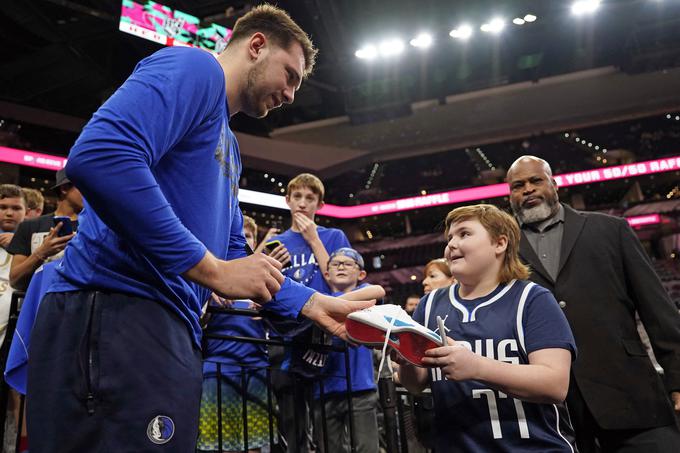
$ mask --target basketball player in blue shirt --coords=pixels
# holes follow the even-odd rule
[[[576,354],[575,343],[566,319],[553,296],[545,289],[527,281],[529,270],[518,260],[519,230],[512,217],[490,204],[457,208],[449,213],[445,223],[448,242],[445,253],[458,284],[431,292],[418,306],[413,319],[439,333],[438,318],[442,319],[448,345],[426,351],[423,363],[427,368],[419,368],[400,358],[399,376],[403,385],[412,392],[418,393],[430,384],[435,404],[435,441],[437,451],[446,452],[573,452],[572,443],[573,431],[561,407],[568,389],[570,365]]]
[[[337,335],[343,335],[345,314],[371,304],[342,303],[283,277],[280,262],[260,253],[247,256],[238,196],[241,163],[237,140],[228,123],[238,111],[258,118],[285,103],[292,103],[297,89],[312,68],[316,51],[305,32],[281,9],[264,4],[253,9],[237,21],[227,47],[217,58],[201,49],[176,47],[162,49],[140,62],[122,86],[96,111],[71,150],[65,173],[86,199],[78,230],[56,270],[57,275],[39,310],[32,336],[28,370],[27,423],[32,449],[39,452],[142,451],[186,452],[195,450],[202,379],[199,316],[212,291],[227,299],[252,299],[274,313],[291,318],[306,316]]]

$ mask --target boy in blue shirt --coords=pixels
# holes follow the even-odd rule
[[[199,320],[201,308],[213,291],[226,299],[252,299],[280,315],[296,318],[300,313],[342,336],[345,313],[367,304],[338,307],[334,300],[282,277],[279,262],[262,254],[247,256],[237,195],[241,166],[237,140],[228,125],[230,117],[240,111],[257,118],[292,100],[304,76],[311,71],[316,51],[307,36],[284,11],[270,5],[261,5],[239,19],[225,51],[216,58],[201,49],[176,47],[162,49],[139,63],[125,83],[95,113],[70,151],[66,174],[86,199],[77,235],[70,243],[36,320],[29,359],[28,382],[28,425],[31,447],[37,451],[194,451],[196,442],[202,377]]]
[[[552,294],[544,288],[527,281],[529,270],[518,259],[520,232],[513,218],[492,205],[475,205],[455,209],[448,214],[445,224],[448,243],[445,256],[457,281],[455,285],[433,291],[416,308],[413,319],[446,338],[448,345],[426,351],[422,369],[400,358],[399,381],[411,392],[418,393],[430,384],[435,405],[435,447],[437,451],[458,452],[509,452],[544,451],[573,453],[573,431],[562,407],[568,390],[570,366],[576,355],[575,343],[566,319]],[[445,332],[440,332],[438,318],[442,319]]]
[[[316,212],[323,207],[325,190],[322,181],[312,174],[303,173],[290,180],[287,186],[286,199],[292,218],[291,228],[272,238],[281,242],[289,252],[291,261],[282,271],[285,276],[308,287],[325,294],[330,294],[330,290],[324,276],[329,254],[341,247],[349,247],[349,242],[342,230],[318,226],[315,222]],[[288,442],[289,450],[304,453],[307,449],[307,440],[310,422],[307,416],[311,402],[310,383],[308,378],[317,376],[321,372],[326,356],[308,347],[302,346],[293,346],[284,350],[284,357],[279,370],[274,373],[277,395],[281,409],[281,429]],[[310,325],[297,325],[295,341],[305,343],[318,343],[325,340],[320,331]]]
[[[315,397],[317,401],[315,412],[315,430],[317,434],[319,451],[324,452],[327,443],[329,453],[355,452],[360,453],[378,453],[379,443],[376,407],[378,403],[377,388],[374,378],[373,357],[371,350],[363,346],[348,348],[352,407],[350,415],[347,399],[347,370],[345,364],[345,352],[331,352],[322,373],[323,398],[318,383],[315,387]],[[385,296],[385,290],[380,286],[361,283],[366,277],[363,258],[356,250],[344,246],[331,254],[325,275],[333,295],[345,300],[372,299],[379,299]],[[349,427],[352,422],[354,450],[350,446]],[[333,343],[339,346],[345,344],[342,340],[334,338]],[[319,405],[324,403],[325,423],[324,422]]]
[[[317,177],[308,173],[298,175],[289,181],[285,198],[291,214],[292,220],[291,228],[271,239],[280,241],[286,246],[291,258],[290,264],[282,270],[284,275],[311,288],[325,293],[329,293],[329,287],[325,280],[324,275],[329,254],[342,247],[351,247],[347,237],[341,230],[334,228],[326,228],[315,224],[315,215],[324,205],[325,188],[321,180]]]

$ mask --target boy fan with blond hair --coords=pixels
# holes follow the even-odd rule
[[[413,319],[439,334],[438,317],[444,322],[446,345],[426,351],[421,368],[400,359],[399,377],[403,385],[412,392],[419,393],[429,384],[432,390],[435,406],[435,440],[437,451],[501,451],[505,452],[548,451],[574,452],[571,443],[573,431],[562,405],[568,389],[570,366],[576,354],[574,339],[566,319],[551,292],[528,281],[529,270],[518,258],[519,230],[513,218],[492,205],[476,205],[453,209],[445,219],[447,243],[445,255],[458,284],[432,291],[417,307]]]

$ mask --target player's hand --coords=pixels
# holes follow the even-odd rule
[[[283,243],[272,250],[268,255],[272,258],[280,262],[284,268],[291,260],[290,254]]]
[[[674,391],[672,392],[671,393],[671,399],[673,403],[674,410],[676,414],[680,414],[680,392],[678,391]]]
[[[370,301],[348,301],[329,296],[323,295],[319,293],[314,293],[301,310],[301,314],[310,319],[321,328],[329,333],[346,341],[348,340],[344,322],[349,313],[367,308],[375,304]]]
[[[60,221],[55,227],[51,228],[49,233],[44,239],[42,244],[32,253],[42,261],[43,261],[59,253],[64,250],[68,243],[75,235],[75,232],[65,236],[59,237],[58,233],[64,224]]]
[[[6,232],[4,233],[0,233],[0,247],[4,248],[8,247],[14,235],[15,234],[10,232]]]
[[[448,345],[441,347],[430,349],[425,352],[425,356],[422,361],[423,365],[427,367],[436,367],[441,368],[443,374],[447,379],[458,381],[474,379],[478,376],[479,372],[481,356],[477,355],[461,344],[456,343],[453,339],[447,337]]]
[[[229,261],[217,261],[217,277],[211,286],[215,293],[224,298],[232,300],[250,299],[258,303],[264,303],[270,301],[279,290],[285,278],[281,273],[281,263],[266,255],[259,253],[242,258]]]
[[[298,212],[293,215],[293,221],[296,227],[302,235],[304,240],[310,245],[313,241],[319,240],[317,226],[314,221],[313,221],[301,213]]]

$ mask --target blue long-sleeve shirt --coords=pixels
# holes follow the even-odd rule
[[[92,117],[71,150],[66,168],[67,175],[82,193],[86,201],[81,215],[78,235],[71,241],[50,292],[95,289],[123,292],[159,301],[183,319],[199,345],[201,332],[198,321],[202,305],[211,291],[183,278],[181,274],[195,266],[208,250],[221,259],[233,259],[245,256],[245,240],[242,233],[243,221],[237,198],[241,164],[237,140],[230,129],[224,72],[211,54],[198,49],[173,47],[162,49],[139,63],[132,74]],[[266,305],[268,309],[285,316],[295,317],[314,291],[286,279],[275,300]]]

